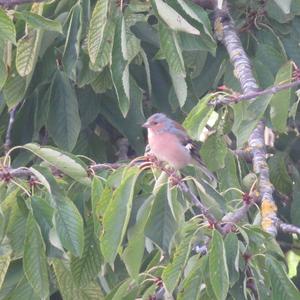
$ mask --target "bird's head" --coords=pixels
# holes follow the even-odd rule
[[[168,128],[172,121],[164,114],[162,113],[155,113],[147,119],[147,121],[141,126],[147,129],[152,131],[153,132],[157,132],[162,131],[166,128]]]

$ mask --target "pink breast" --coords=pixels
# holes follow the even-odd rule
[[[149,135],[149,144],[152,152],[159,160],[167,162],[168,164],[177,169],[179,169],[185,166],[191,162],[191,157],[189,153],[189,150],[184,147],[179,141],[176,136],[172,135],[168,133],[161,133],[154,135]]]

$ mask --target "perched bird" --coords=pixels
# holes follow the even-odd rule
[[[169,118],[164,113],[156,113],[149,117],[147,121],[142,126],[148,130],[148,140],[151,152],[156,156],[158,160],[166,162],[175,169],[180,169],[190,164],[198,165],[201,170],[211,181],[215,180],[214,175],[206,167],[202,161],[199,154],[199,147],[188,135],[184,128],[180,124]]]

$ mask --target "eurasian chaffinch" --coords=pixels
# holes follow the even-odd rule
[[[164,113],[156,113],[149,117],[147,121],[142,126],[148,129],[148,140],[150,148],[150,152],[156,156],[158,160],[166,162],[175,169],[180,169],[190,164],[197,165],[206,176],[212,181],[215,179],[214,175],[206,167],[202,161],[199,154],[199,147],[188,135],[184,128],[180,124],[169,118]]]

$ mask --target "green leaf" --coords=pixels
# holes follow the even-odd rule
[[[174,32],[162,23],[160,23],[159,26],[160,42],[161,50],[168,63],[170,70],[171,74],[173,72],[184,77],[186,76],[185,68],[181,50],[179,44],[178,39],[175,32]]]
[[[98,283],[94,282],[90,282],[86,287],[79,287],[73,279],[71,272],[67,263],[61,260],[55,260],[53,265],[57,281],[59,287],[59,291],[62,296],[63,300],[100,300],[104,299],[103,293]]]
[[[225,204],[226,202],[223,196],[209,184],[205,181],[199,178],[198,179],[198,180],[194,179],[193,181],[198,189],[198,193],[200,197],[201,201],[208,208],[208,212],[213,214],[217,219],[221,219],[224,214],[225,208]]]
[[[270,256],[266,256],[266,267],[268,274],[270,278],[272,290],[272,299],[275,300],[279,300],[284,299],[291,300],[298,299],[300,298],[300,294],[298,290],[291,280],[288,277],[286,272],[283,268],[281,264],[277,260]]]
[[[225,158],[228,152],[226,144],[224,140],[223,136],[221,136],[216,133],[209,136],[205,142],[202,146],[200,152],[201,156],[208,167],[211,171],[215,171],[219,169],[224,168],[225,164]]]
[[[292,193],[293,198],[291,206],[291,217],[292,223],[296,225],[296,226],[300,226],[300,176],[298,172],[294,170],[293,175],[294,175],[293,178],[294,183],[293,186],[293,195]]]
[[[109,65],[111,61],[112,50],[113,48],[113,43],[115,31],[116,24],[112,20],[108,20],[105,26],[102,39],[100,40],[102,41],[99,47],[98,53],[95,59],[95,62],[91,61],[91,62],[90,66],[92,70],[97,71],[102,71],[104,67]]]
[[[8,253],[4,255],[0,255],[0,290],[1,288],[3,283],[11,261],[11,253]]]
[[[20,76],[15,68],[13,68],[7,79],[3,88],[3,94],[5,102],[10,110],[11,108],[15,107],[20,101],[22,101],[26,91],[28,82],[27,79]]]
[[[51,195],[51,188],[49,183],[43,174],[36,169],[32,167],[29,168],[29,169],[34,175],[38,180],[47,190]]]
[[[180,107],[183,107],[187,99],[188,87],[184,76],[171,72],[170,74],[172,81],[173,86],[179,103]]]
[[[276,3],[280,8],[283,12],[285,14],[289,14],[290,12],[290,11],[292,0],[287,0],[283,1],[279,0],[274,0]]]
[[[146,223],[150,214],[152,202],[153,202],[153,196],[148,197],[140,208],[137,214],[137,220],[135,225],[128,230],[128,244],[123,253],[122,258],[125,264],[126,268],[128,272],[132,278],[137,279],[139,274],[139,271],[141,266],[144,253],[145,241],[144,231]]]
[[[49,239],[49,233],[52,227],[53,227],[52,220],[54,210],[46,199],[40,197],[34,196],[31,199],[31,204],[33,215],[40,228],[43,237],[45,242],[47,243]]]
[[[199,259],[197,259],[194,265],[184,280],[182,286],[181,290],[179,291],[178,300],[182,300],[199,299],[200,290],[201,284],[202,283],[204,282],[204,278],[203,274],[207,268],[208,260],[208,256],[204,256]],[[191,259],[194,258],[193,256]]]
[[[287,121],[290,104],[292,93],[292,89],[288,88],[281,91],[275,94],[271,97],[270,104],[271,109],[270,110],[270,115],[272,123],[274,129],[280,132],[287,132]],[[292,63],[288,62],[280,68],[276,76],[275,80],[274,85],[278,85],[284,82],[290,82],[292,77],[293,67]]]
[[[83,252],[84,242],[83,220],[77,208],[72,201],[65,197],[57,202],[57,206],[55,214],[55,228],[62,244],[64,248],[68,250],[75,256],[81,256]]]
[[[66,73],[70,78],[75,79],[75,73],[74,75],[76,63],[78,60],[80,48],[80,42],[82,27],[82,10],[81,6],[78,2],[72,9],[68,29],[67,34],[63,56],[62,60],[63,60],[64,69]]]
[[[22,277],[22,278],[12,290],[10,294],[9,292],[8,299],[11,300],[27,299],[34,300],[41,300],[41,297],[36,294],[34,290],[28,282],[25,276]]]
[[[202,131],[207,123],[208,120],[214,110],[214,108],[207,103],[212,99],[212,95],[208,94],[203,98],[198,101],[197,106],[196,104],[185,119],[183,125],[184,126],[191,137],[196,140],[199,140]]]
[[[12,258],[19,258],[23,255],[24,247],[25,231],[27,219],[27,212],[21,209],[17,203],[17,199],[15,195],[11,195],[4,201],[7,203],[8,207],[7,206],[8,211],[3,209],[4,216],[9,211],[9,219],[7,227],[7,231],[6,234],[9,239],[11,247],[13,251],[12,254]]]
[[[104,32],[106,29],[106,24],[108,15],[109,5],[109,0],[98,0],[94,8],[90,22],[89,30],[88,35],[88,48],[90,59],[93,65],[94,64],[95,64],[97,56],[100,51],[101,47],[103,47],[104,36]]]
[[[58,21],[49,19],[38,14],[29,11],[23,10],[21,11],[15,11],[14,13],[16,17],[22,20],[23,20],[33,28],[38,29],[46,30],[49,31],[53,31],[61,33],[63,33],[61,23]]]
[[[124,117],[126,116],[130,107],[130,94],[129,71],[129,67],[127,61],[128,59],[126,41],[126,36],[124,19],[125,18],[121,17],[117,20],[112,51],[111,67],[111,71],[113,82],[117,95],[119,103],[119,107]]]
[[[16,42],[16,32],[15,27],[12,20],[8,17],[4,10],[0,9],[0,41],[9,41],[13,43],[14,45]]]
[[[45,247],[41,233],[39,227],[31,214],[29,214],[26,226],[26,233],[24,245],[24,252],[23,265],[25,274],[30,284],[38,296],[39,295],[42,299],[49,297],[49,288],[48,267],[47,260],[45,252]]]
[[[162,274],[162,278],[165,286],[168,291],[168,292],[173,293],[174,290],[178,284],[188,260],[192,245],[192,235],[186,233],[186,235],[182,240],[178,246],[177,246],[173,257],[172,262],[167,265]]]
[[[270,102],[272,96],[270,95],[258,96],[254,101],[248,102],[243,102],[233,105],[234,115],[234,123],[232,128],[233,132],[237,138],[237,147],[239,148],[243,147],[244,143],[246,143],[250,135],[258,123],[261,119],[267,107]]]
[[[61,71],[57,71],[54,76],[51,85],[49,99],[50,97],[50,106],[48,122],[48,129],[50,134],[57,145],[62,148],[66,150],[71,151],[74,147],[77,141],[81,127],[81,123],[79,114],[78,109],[78,104],[76,95],[74,89],[71,84],[65,73]]]
[[[178,14],[173,8],[163,1],[161,0],[153,0],[151,1],[156,10],[156,12],[167,25],[173,30],[186,32],[191,34],[200,35],[200,32],[185,19],[184,19],[182,15]]]
[[[224,242],[226,251],[226,259],[228,268],[228,272],[230,284],[231,288],[239,279],[239,255],[240,257],[239,248],[239,242],[237,237],[235,233],[231,233],[227,234]]]
[[[101,258],[100,249],[98,241],[95,236],[94,231],[94,223],[90,217],[87,224],[85,229],[85,233],[84,248],[82,256],[80,258],[76,257],[72,257],[71,262],[71,269],[72,275],[76,284],[80,287],[86,286],[95,279],[101,268]]]
[[[227,263],[226,258],[226,254],[223,240],[221,235],[216,229],[213,232],[211,243],[211,249],[209,255],[209,272],[210,282],[215,295],[218,300],[226,299],[229,287],[229,279]]]
[[[124,237],[129,220],[132,207],[132,202],[134,193],[135,183],[139,174],[139,168],[129,168],[124,170],[121,184],[114,192],[112,201],[109,204],[105,212],[103,219],[103,228],[104,232],[101,238],[101,250],[106,262],[108,262],[112,265],[113,264],[122,242]]]
[[[113,84],[110,71],[109,70],[106,66],[91,84],[92,88],[93,88],[94,92],[99,94],[104,93],[108,90],[112,89],[113,85]]]
[[[2,90],[3,87],[7,79],[8,75],[8,69],[4,61],[4,47],[0,46],[0,89]]]
[[[176,11],[196,28],[198,29],[203,27],[203,33],[200,29],[201,33],[201,39],[204,39],[203,34],[207,35],[207,38],[211,39],[210,40],[210,44],[214,45],[215,43],[212,33],[208,13],[199,5],[193,5],[193,3],[186,2],[183,0],[178,0],[174,1],[168,1],[168,2]]]
[[[63,151],[59,151],[53,147],[42,147],[38,144],[30,143],[22,147],[32,152],[39,157],[69,176],[75,180],[84,184],[89,185],[91,182],[88,176],[87,171],[87,166],[80,160],[75,156],[69,153]]]
[[[102,218],[103,214],[101,214],[102,203],[101,198],[104,193],[104,188],[102,183],[100,179],[95,176],[94,176],[92,181],[91,192],[92,213],[93,217],[95,234],[98,236],[99,235],[101,218]]]
[[[272,183],[278,191],[282,193],[287,195],[291,192],[293,187],[293,183],[287,171],[286,164],[286,154],[283,152],[277,152],[275,155],[270,158],[268,162],[270,170],[270,179]]]
[[[231,151],[227,151],[227,153],[225,157],[225,167],[217,171],[218,178],[219,184],[219,189],[222,193],[223,192],[233,187],[241,190],[239,179],[237,172],[237,164],[235,156]],[[238,199],[241,197],[241,193],[233,190],[229,191],[224,194],[224,198],[228,201],[230,201],[234,199]]]
[[[145,235],[161,248],[164,252],[168,253],[170,249],[170,245],[178,226],[176,221],[168,204],[167,197],[167,184],[163,184],[155,194],[154,202],[145,229]]]

